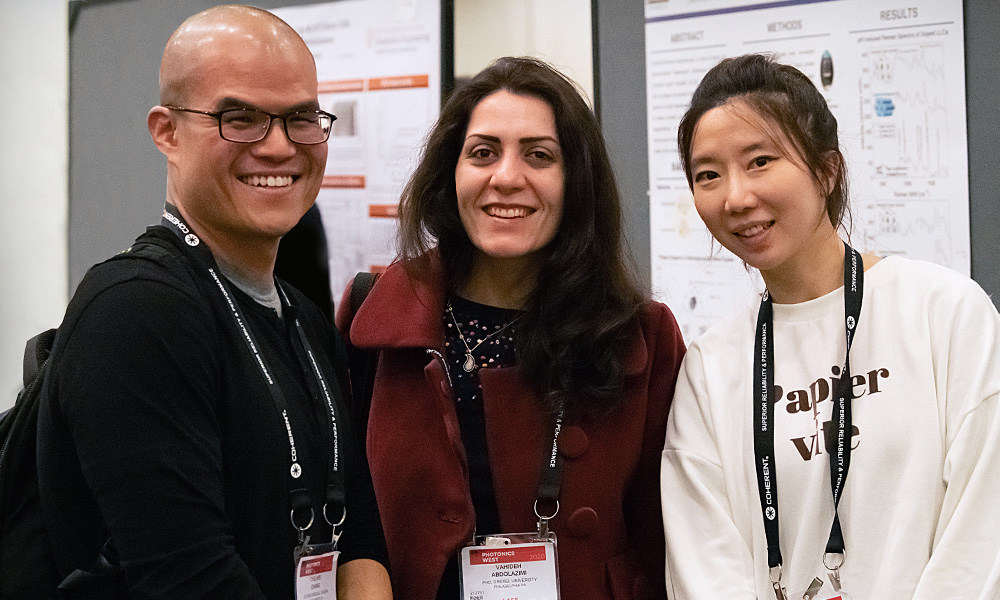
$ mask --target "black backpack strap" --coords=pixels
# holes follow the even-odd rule
[[[354,421],[361,440],[365,439],[366,435],[375,374],[378,361],[378,352],[374,350],[366,351],[350,346],[349,351],[349,363],[354,411]],[[379,275],[364,271],[357,274],[353,281],[350,297],[352,322],[358,310],[371,291]]]
[[[51,353],[52,348],[56,333],[56,329],[50,329],[33,337],[27,341],[24,354],[23,365],[23,387],[28,388],[38,375],[42,367]]]
[[[52,593],[51,586],[58,581],[59,573],[52,556],[48,534],[41,505],[37,469],[37,427],[43,387],[56,334],[56,329],[50,329],[33,337],[26,343],[23,361],[23,388],[18,394],[14,406],[3,414],[0,425],[0,531],[0,597],[37,597],[42,590]]]
[[[351,302],[352,316],[356,314],[361,305],[367,297],[371,290],[378,275],[365,271],[357,273],[354,279],[351,294]]]
[[[51,558],[49,541],[41,510],[36,464],[37,425],[41,392],[45,378],[47,358],[54,334],[54,329],[33,337],[27,344],[23,364],[25,385],[18,394],[14,406],[4,413],[0,425],[0,527],[0,597],[36,597],[39,589],[58,581],[58,572]]]

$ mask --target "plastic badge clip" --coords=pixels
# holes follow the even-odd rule
[[[299,540],[293,552],[293,557],[295,563],[297,566],[305,552],[306,547],[309,545],[310,539],[310,535],[305,535],[303,531],[299,531]]]
[[[844,553],[826,553],[823,558],[824,566],[829,570],[828,577],[835,591],[841,591],[841,580],[839,572],[839,568],[843,565],[845,558]],[[828,561],[829,556],[839,557],[839,561],[835,561],[833,567]]]
[[[787,596],[786,596],[784,588],[780,584],[779,582],[774,582],[772,583],[774,590],[776,600],[787,600]]]
[[[327,504],[324,504],[323,513],[324,518],[329,525],[331,525],[332,530],[331,537],[331,542],[336,546],[339,542],[339,540],[343,533],[343,529],[339,529],[346,519],[346,507],[342,508],[342,513],[339,521],[334,522],[327,516]]]
[[[297,525],[295,518],[295,509],[290,510],[290,519],[293,526],[298,531],[298,543],[295,548],[293,556],[296,565],[298,564],[310,540],[310,536],[305,533],[312,525],[314,521],[315,514],[312,508],[310,508],[310,517],[308,522],[304,527]]]
[[[803,600],[812,600],[823,586],[824,582],[818,577],[814,577],[814,578],[802,596]]]
[[[485,540],[482,545],[486,547],[494,547],[505,546],[511,544],[511,539],[507,537],[497,536],[487,536]]]
[[[769,575],[775,595],[776,600],[788,600],[785,589],[781,585],[781,567],[780,564],[769,569]]]
[[[541,517],[538,522],[538,535],[539,539],[547,539],[549,532],[549,525],[548,523],[550,519],[546,517]]]
[[[534,511],[539,520],[538,521],[538,538],[542,540],[548,539],[550,534],[549,525],[549,521],[558,514],[560,506],[558,500],[555,503],[555,510],[551,515],[545,516],[539,513],[538,506],[538,502],[536,499],[534,506]]]
[[[828,577],[835,591],[841,591],[841,582],[839,572],[839,568],[837,568],[828,573]]]

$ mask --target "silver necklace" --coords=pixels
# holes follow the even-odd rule
[[[479,346],[496,335],[504,331],[520,318],[520,315],[516,316],[501,327],[478,341],[474,346],[470,347],[454,314],[450,301],[448,300],[446,308],[455,326],[460,339],[466,351],[465,353],[466,357],[463,366],[464,371],[471,373],[476,369],[476,362],[473,353]]]

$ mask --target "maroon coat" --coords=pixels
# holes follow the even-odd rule
[[[381,350],[374,384],[367,437],[367,450],[388,548],[395,597],[405,600],[434,600],[447,560],[472,538],[476,519],[469,490],[467,462],[444,360],[444,285],[440,263],[428,261],[425,281],[412,281],[400,265],[392,265],[381,277],[351,323],[349,301],[341,302],[337,321],[344,336],[355,347]],[[561,596],[568,600],[664,599],[664,541],[660,503],[659,472],[668,409],[685,346],[675,320],[666,305],[651,301],[645,308],[627,364],[626,401],[608,417],[591,421],[569,420],[559,436],[559,452],[566,458],[558,513],[550,525],[557,535]],[[516,367],[479,370],[486,419],[487,441],[502,532],[527,532],[537,528],[533,508],[546,445],[551,442],[551,421],[541,408],[541,400]]]

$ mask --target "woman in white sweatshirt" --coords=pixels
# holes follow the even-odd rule
[[[705,599],[985,600],[1000,596],[1000,412],[996,409],[1000,392],[1000,318],[990,299],[974,281],[942,267],[897,256],[882,258],[854,251],[839,234],[847,207],[846,166],[838,145],[837,124],[821,94],[803,73],[761,54],[726,59],[705,75],[679,128],[679,149],[697,210],[716,240],[761,274],[767,289],[755,305],[722,321],[691,345],[682,366],[666,434],[661,481],[667,548],[666,579],[670,600]]]

